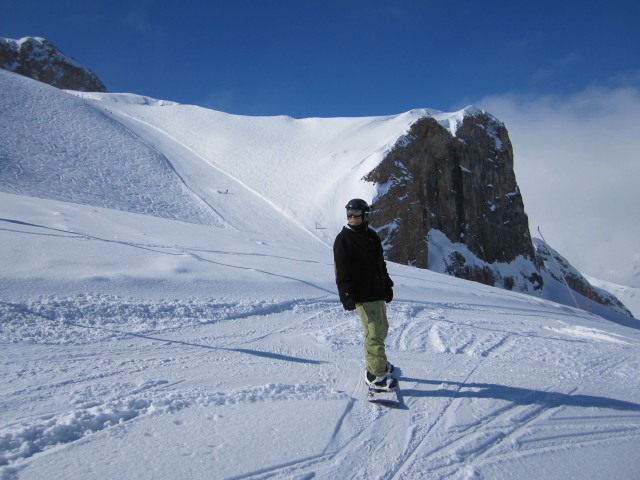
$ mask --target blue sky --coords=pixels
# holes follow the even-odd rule
[[[485,109],[506,123],[514,148],[516,173],[534,236],[539,225],[548,241],[584,273],[615,282],[640,287],[640,187],[640,134],[640,2],[621,0],[452,1],[430,0],[218,0],[181,2],[165,0],[51,1],[1,1],[0,35],[4,37],[43,36],[97,74],[111,92],[127,92],[244,115],[288,115],[294,118],[387,115],[422,107],[454,112],[471,103]]]
[[[522,94],[570,94],[594,83],[606,84],[635,76],[640,68],[640,43],[639,39],[640,3],[629,1],[493,1],[387,0],[203,1],[181,2],[163,0],[49,1],[3,2],[0,35],[8,38],[41,35],[94,71],[112,92],[136,93],[246,115],[354,116],[394,114],[421,107],[450,111],[487,95],[514,92]]]

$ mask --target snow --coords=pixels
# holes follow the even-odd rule
[[[140,96],[68,94],[7,72],[0,72],[0,343],[0,477],[4,480],[52,478],[79,479],[133,478],[320,479],[636,478],[640,467],[640,330],[582,310],[402,265],[388,264],[396,295],[389,308],[388,355],[399,371],[401,405],[394,410],[365,402],[361,327],[355,313],[343,311],[336,294],[330,245],[342,224],[343,204],[350,198],[375,192],[359,178],[423,111],[388,117],[352,119],[306,119],[237,117],[196,107],[144,100]],[[314,149],[301,149],[302,143],[316,141]]]
[[[635,318],[640,319],[640,288],[632,286],[621,285],[599,279],[589,276],[585,276],[590,283],[595,286],[603,289],[613,294],[632,312]]]

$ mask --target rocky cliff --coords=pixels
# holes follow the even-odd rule
[[[0,38],[0,67],[62,89],[98,92],[107,92],[106,87],[94,73],[63,53],[54,45],[46,39],[37,37],[25,37],[18,40]]]
[[[513,169],[513,153],[507,130],[503,124],[487,113],[471,107],[465,109],[461,123],[453,130],[431,117],[424,117],[413,124],[408,132],[365,179],[379,185],[377,197],[374,202],[372,221],[383,239],[389,260],[418,267],[444,271],[453,275],[488,284],[514,288],[516,278],[507,279],[491,264],[507,264],[519,258],[527,260],[531,266],[524,275],[528,288],[540,288],[541,279],[536,274],[536,257],[528,227],[528,221]],[[447,258],[435,260],[430,253],[430,233],[441,232],[452,245],[463,245],[464,248],[448,249]],[[443,264],[441,269],[430,263]]]
[[[557,300],[557,288],[564,283],[562,276],[549,261],[549,250],[534,242],[529,231],[528,220],[513,168],[513,151],[507,130],[503,124],[488,113],[473,107],[467,107],[456,122],[439,120],[436,116],[426,116],[413,123],[408,131],[386,155],[382,162],[363,179],[377,184],[377,194],[372,207],[371,223],[381,236],[388,260],[431,270],[507,289],[530,293]],[[578,272],[571,268],[566,282],[581,297],[589,295],[591,300],[628,316],[632,315],[614,296],[591,286]],[[545,283],[553,283],[553,287],[545,289]]]

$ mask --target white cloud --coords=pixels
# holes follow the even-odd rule
[[[548,242],[584,273],[617,283],[629,284],[635,264],[640,260],[640,91],[634,87],[592,87],[568,97],[551,96],[527,97],[510,94],[488,96],[475,103],[503,121],[507,126],[514,149],[516,174],[523,196],[533,236],[539,225]]]

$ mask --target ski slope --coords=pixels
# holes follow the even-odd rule
[[[402,408],[373,407],[365,401],[360,324],[354,314],[343,311],[334,292],[330,249],[307,251],[219,228],[80,205],[2,194],[2,328],[2,379],[0,449],[3,478],[319,478],[599,478],[634,478],[638,471],[640,335],[634,330],[575,309],[404,266],[390,265],[397,298],[389,306],[391,326],[387,352],[400,371]]]
[[[388,305],[391,326],[387,354],[399,370],[401,406],[394,410],[364,402],[362,335],[357,315],[343,310],[336,294],[330,245],[341,224],[342,188],[367,189],[347,174],[370,162],[357,153],[357,132],[380,122],[380,149],[405,127],[397,118],[335,120],[353,133],[342,139],[350,146],[332,159],[326,146],[322,168],[298,175],[295,141],[278,157],[275,153],[241,163],[233,147],[169,127],[170,120],[203,115],[203,124],[226,115],[129,96],[84,99],[0,71],[2,170],[0,200],[0,476],[2,480],[53,478],[387,479],[636,478],[640,467],[640,330],[632,323],[622,325],[578,309],[405,266],[388,264],[395,286],[395,300]],[[333,190],[336,213],[314,196],[323,181]],[[29,116],[10,105],[17,88]],[[312,130],[324,120],[311,119],[295,128]],[[71,183],[60,172],[75,172]],[[301,169],[320,159],[306,158]],[[326,229],[315,232],[316,220]],[[250,126],[243,141],[251,141]]]

